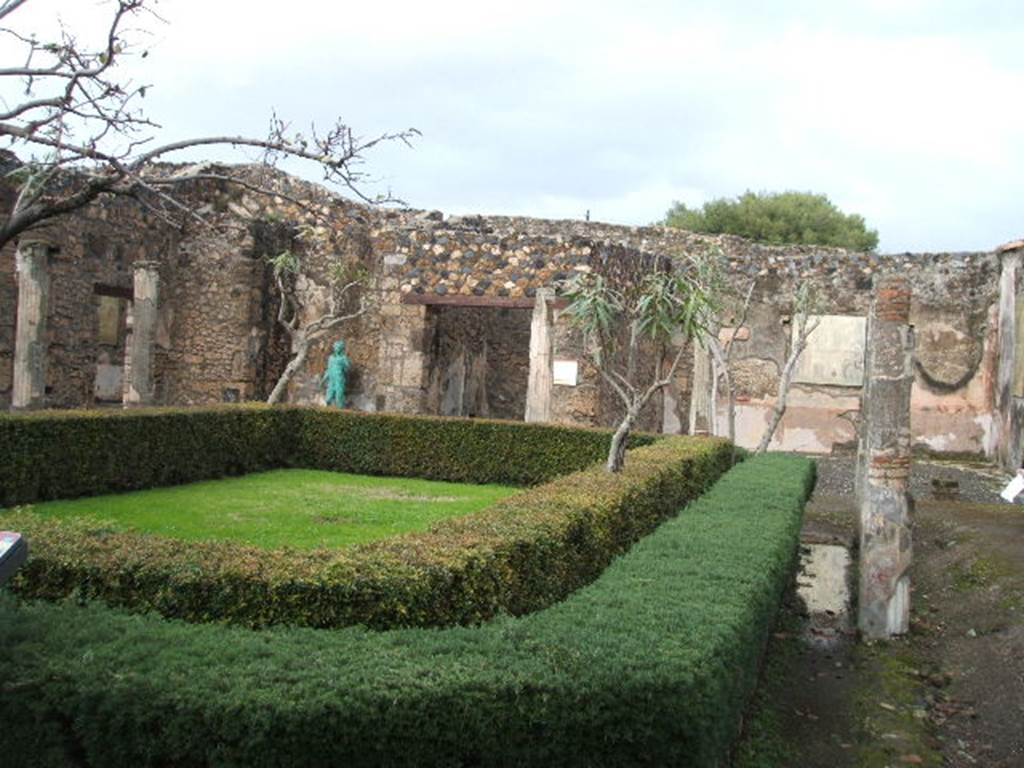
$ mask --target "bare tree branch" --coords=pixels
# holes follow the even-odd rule
[[[812,322],[806,304],[798,316],[797,335],[789,354],[780,377],[775,403],[773,407],[771,419],[760,440],[755,452],[760,453],[766,452],[776,430],[786,411],[788,395],[797,364],[807,345],[808,339],[821,322],[821,316],[815,316]]]
[[[727,438],[735,444],[735,396],[731,368],[731,358],[739,332],[746,324],[752,299],[756,284],[756,278],[749,283],[737,320],[735,315],[731,335],[724,345],[716,334],[709,333],[705,341],[712,358],[712,385],[711,404],[713,412],[711,418],[711,432],[717,435],[717,413],[719,382],[723,382],[727,400]],[[713,326],[718,327],[722,325],[721,321],[716,321]]]
[[[358,307],[347,312],[343,309],[355,292],[362,288],[362,278],[345,278],[340,271],[331,271],[329,279],[329,296],[326,311],[304,324],[302,320],[304,302],[297,289],[299,277],[304,275],[302,259],[290,251],[286,251],[270,259],[280,300],[277,319],[289,336],[291,358],[268,397],[267,402],[272,404],[284,401],[290,383],[305,363],[312,344],[336,328],[370,311],[374,305],[365,295],[359,296]],[[317,236],[315,228],[300,229],[298,239],[310,251],[330,262],[338,256],[330,250],[330,242]]]
[[[273,114],[267,136],[216,135],[156,142],[158,126],[137,107],[150,86],[125,79],[116,65],[125,57],[148,55],[136,45],[140,32],[129,21],[143,18],[160,20],[152,10],[156,0],[114,0],[102,40],[91,47],[62,27],[49,41],[15,28],[15,12],[31,0],[0,0],[0,35],[21,48],[20,60],[0,69],[0,85],[18,82],[24,97],[19,103],[0,105],[0,139],[6,138],[14,150],[25,150],[30,156],[26,171],[7,176],[7,182],[18,187],[14,207],[0,224],[0,247],[20,234],[108,195],[131,195],[167,223],[179,226],[204,220],[185,193],[196,182],[216,180],[259,193],[289,199],[269,175],[261,179],[237,178],[227,173],[169,174],[164,164],[182,151],[205,147],[259,151],[266,169],[285,158],[299,159],[319,168],[324,181],[339,186],[366,203],[401,202],[388,193],[371,197],[361,187],[371,179],[361,167],[366,153],[382,143],[396,141],[408,144],[420,133],[414,128],[365,138],[356,135],[348,125],[339,119],[325,131],[313,126],[303,135]]]

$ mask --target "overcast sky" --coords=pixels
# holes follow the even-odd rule
[[[263,134],[272,110],[300,125],[341,117],[364,135],[416,126],[423,134],[412,149],[395,146],[371,153],[368,164],[381,183],[416,207],[455,213],[492,213],[592,219],[628,224],[652,223],[677,199],[691,205],[752,190],[825,192],[843,211],[861,213],[880,234],[882,251],[985,250],[1024,234],[1024,55],[1024,1],[906,0],[741,2],[737,0],[615,3],[518,0],[514,2],[255,0],[162,0],[157,7],[166,24],[150,23],[151,54],[132,68],[136,77],[153,84],[147,107],[169,138],[216,133]],[[59,12],[78,29],[104,16],[104,6],[94,0],[34,0],[18,21],[41,24]]]

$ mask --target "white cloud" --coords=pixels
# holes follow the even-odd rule
[[[365,4],[295,0],[286,6],[269,0],[165,0],[157,7],[169,23],[154,27],[155,52],[135,72],[156,85],[149,106],[171,135],[232,131],[261,132],[272,108],[291,118],[324,122],[339,114],[367,133],[416,125],[425,133],[414,152],[389,147],[371,157],[372,167],[395,191],[421,207],[579,217],[589,208],[595,218],[641,224],[659,218],[675,198],[694,204],[711,197],[757,190],[805,189],[825,193],[842,208],[861,213],[881,232],[883,249],[983,249],[1020,234],[1021,163],[1024,158],[1024,64],[1015,53],[1024,24],[1024,8],[1011,2],[980,5],[962,0],[838,3],[793,0],[757,7],[734,0],[641,3],[607,8],[584,2],[398,2]],[[102,18],[93,2],[34,0],[31,11],[42,24],[59,8],[76,28]]]

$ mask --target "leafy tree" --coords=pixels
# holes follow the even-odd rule
[[[844,214],[824,195],[806,192],[756,193],[748,191],[736,199],[720,198],[708,202],[698,209],[692,209],[677,201],[668,211],[664,220],[665,225],[702,233],[738,235],[755,241],[771,244],[811,244],[842,247],[857,250],[874,250],[878,244],[878,231],[868,229],[862,216],[855,214]]]
[[[678,337],[697,338],[705,334],[716,307],[713,294],[704,287],[700,262],[687,265],[657,270],[634,282],[623,285],[614,285],[598,274],[588,273],[579,275],[564,286],[562,293],[570,302],[566,311],[574,325],[583,332],[585,349],[602,377],[622,401],[625,413],[612,438],[606,465],[608,472],[618,472],[624,464],[627,439],[641,412],[652,396],[671,382],[681,361],[686,345],[680,343],[667,373],[663,373],[660,365],[651,381],[641,381],[637,366],[644,340],[663,345]]]

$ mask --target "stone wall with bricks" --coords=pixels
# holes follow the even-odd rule
[[[59,221],[42,233],[60,249],[52,263],[47,404],[64,408],[116,404],[134,262],[145,258],[159,262],[160,291],[154,367],[156,402],[183,405],[266,398],[290,356],[288,337],[276,320],[280,300],[269,259],[286,251],[298,256],[302,269],[295,283],[305,323],[324,313],[346,279],[359,280],[347,310],[364,300],[368,310],[313,345],[307,363],[288,388],[291,401],[320,402],[319,380],[332,340],[344,338],[352,361],[348,404],[361,409],[524,418],[531,310],[539,288],[553,288],[580,272],[601,272],[613,280],[633,280],[668,260],[684,260],[693,254],[718,253],[735,296],[724,303],[721,338],[728,340],[739,321],[739,301],[753,281],[753,299],[730,358],[737,395],[737,442],[755,445],[769,418],[779,374],[792,345],[795,290],[802,283],[816,287],[822,317],[798,370],[774,447],[822,452],[855,445],[865,322],[873,279],[884,274],[912,276],[911,320],[917,337],[911,425],[918,450],[992,455],[1001,437],[994,384],[1000,364],[999,299],[1000,257],[993,253],[880,255],[809,246],[770,247],[727,236],[707,236],[659,227],[628,227],[589,222],[475,216],[445,217],[437,212],[370,209],[335,196],[316,186],[278,173],[276,198],[221,184],[196,185],[188,195],[209,224],[173,230],[124,201],[105,201]],[[725,431],[723,393],[710,413],[700,414],[710,386],[707,362],[690,341],[680,339],[664,348],[649,348],[643,359],[646,377],[665,370],[681,344],[685,351],[673,385],[650,405],[641,425],[647,429]],[[553,308],[553,360],[559,371],[574,371],[571,379],[557,379],[551,388],[550,419],[581,424],[613,424],[620,406],[591,363],[557,296]],[[13,248],[0,252],[0,407],[10,405],[16,295]]]

